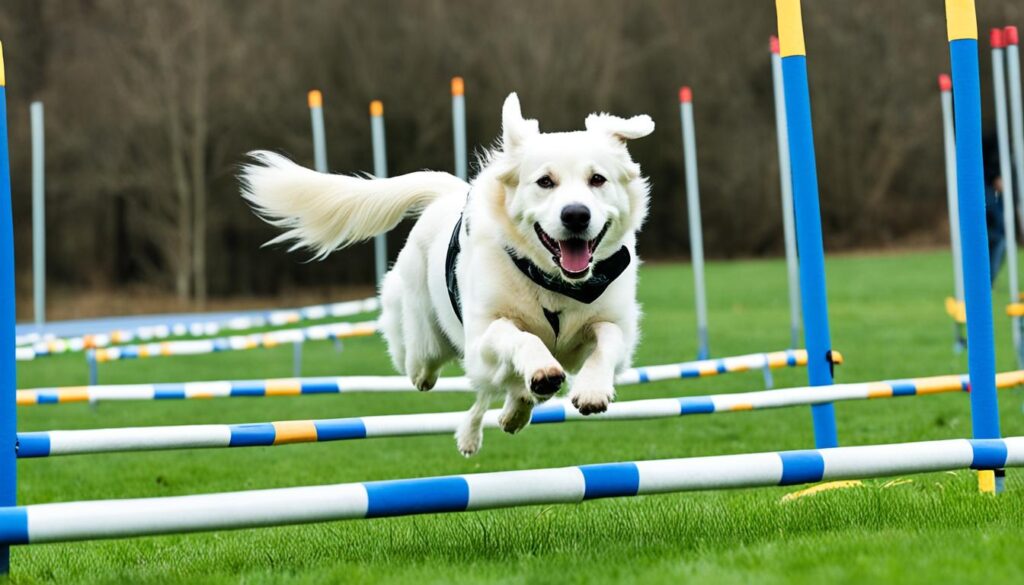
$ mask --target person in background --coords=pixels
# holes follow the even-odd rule
[[[988,137],[984,142],[985,203],[990,263],[990,272],[991,282],[993,286],[1005,259],[1006,247],[1006,236],[1003,212],[1003,184],[999,168],[998,146],[994,137]]]

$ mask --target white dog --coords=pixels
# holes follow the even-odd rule
[[[423,391],[433,387],[444,364],[459,356],[479,396],[455,435],[459,451],[469,457],[481,447],[483,417],[493,399],[505,397],[498,424],[512,434],[529,424],[533,407],[558,392],[567,371],[575,373],[569,397],[582,414],[603,413],[614,396],[614,374],[630,365],[638,334],[639,308],[635,298],[637,264],[635,237],[647,214],[649,187],[627,150],[625,141],[649,135],[655,127],[648,115],[624,119],[605,114],[589,115],[584,132],[540,133],[537,121],[524,119],[514,92],[504,101],[502,143],[485,158],[472,185],[444,172],[418,172],[382,180],[316,173],[269,152],[251,153],[257,162],[242,169],[243,194],[265,220],[288,230],[270,242],[294,241],[292,249],[309,248],[321,258],[335,250],[393,229],[403,217],[420,214],[407,242],[383,282],[381,326],[395,367]]]

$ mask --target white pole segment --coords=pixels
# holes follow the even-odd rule
[[[993,29],[991,38],[992,44],[992,59],[993,77],[996,111],[996,120],[1002,193],[1004,229],[1006,241],[1006,262],[1008,274],[1009,304],[1020,302],[1019,293],[1016,216],[1014,210],[1014,180],[1010,152],[1004,60],[1004,52],[1001,29]],[[1012,336],[1018,367],[1024,366],[1024,359],[1021,342],[1020,317],[1012,316]]]
[[[46,321],[45,312],[46,307],[45,298],[46,277],[45,262],[45,147],[44,130],[44,107],[42,102],[36,101],[30,104],[32,155],[32,164],[33,270],[34,316],[37,328],[41,328]]]
[[[527,505],[579,502],[590,499],[743,487],[800,485],[815,482],[958,470],[973,467],[988,468],[993,464],[1008,467],[1024,466],[1024,437],[976,441],[963,439],[785,452],[777,452],[616,463],[478,474],[171,497],[39,504],[5,509],[0,519],[0,544],[42,543],[270,526],[339,520],[478,510]]]
[[[376,100],[371,103],[370,109],[371,117],[372,145],[374,164],[374,176],[379,179],[388,177],[386,153],[385,132],[382,102]],[[374,250],[376,281],[376,286],[380,286],[387,269],[387,243],[386,234],[378,234],[374,240]]]
[[[680,89],[680,108],[682,123],[682,133],[686,179],[687,200],[692,266],[694,274],[694,283],[697,318],[698,342],[698,359],[706,359],[710,356],[709,346],[702,229],[701,222],[700,201],[692,102],[692,91],[687,87]]]
[[[796,244],[791,171],[784,89],[781,60],[778,49],[778,38],[773,36],[771,40],[771,58],[780,178],[781,196],[790,310],[791,340],[791,347],[796,348],[801,346],[801,318],[798,257]]]

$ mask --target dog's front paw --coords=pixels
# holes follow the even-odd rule
[[[532,375],[529,381],[530,391],[541,400],[546,400],[558,392],[566,377],[564,372],[559,365],[554,365],[536,370]]]

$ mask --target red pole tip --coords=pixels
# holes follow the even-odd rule
[[[776,54],[780,52],[779,38],[773,34],[770,38],[770,49],[771,53]]]
[[[1005,47],[1004,39],[1003,30],[999,28],[993,28],[990,32],[990,44],[993,49],[1000,49]]]
[[[692,102],[692,91],[690,87],[685,86],[680,89],[679,94],[679,98],[681,103],[688,103]]]
[[[1004,35],[1004,41],[1006,45],[1015,45],[1019,44],[1018,28],[1015,26],[1007,26],[1003,29]]]
[[[952,84],[950,76],[944,73],[938,76],[938,80],[939,86],[941,91],[950,91],[952,88]]]

